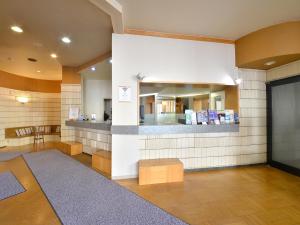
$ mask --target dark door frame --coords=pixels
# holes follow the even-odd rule
[[[268,82],[266,83],[267,99],[267,160],[268,164],[274,167],[285,171],[295,175],[300,176],[300,169],[272,160],[272,87],[298,82],[300,82],[300,75],[296,75],[296,76],[286,78],[274,81]]]

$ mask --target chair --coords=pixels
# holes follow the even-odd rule
[[[37,144],[39,140],[42,140],[44,144],[44,127],[42,126],[37,126],[35,127],[34,128],[34,144]]]

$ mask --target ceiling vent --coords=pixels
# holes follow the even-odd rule
[[[28,61],[33,62],[37,62],[37,59],[33,58],[27,58]]]

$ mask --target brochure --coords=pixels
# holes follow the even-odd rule
[[[209,123],[214,124],[215,124],[215,120],[218,120],[218,116],[217,111],[213,110],[208,110],[209,121]]]
[[[192,120],[192,118],[193,110],[185,110],[185,116],[186,124],[187,124],[191,125],[192,123],[193,118]]]
[[[200,124],[207,124],[208,120],[208,113],[206,110],[204,111],[197,112],[197,123]]]
[[[225,123],[234,123],[234,111],[232,110],[225,110]]]

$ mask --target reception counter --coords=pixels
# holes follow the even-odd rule
[[[90,129],[103,130],[110,131],[111,129],[111,124],[109,123],[98,121],[79,121],[69,120],[65,122],[66,126],[69,126],[81,128],[86,128]]]
[[[210,133],[239,132],[239,124],[233,124],[211,125],[195,125],[173,124],[165,124],[143,125],[113,125],[103,122],[79,121],[66,121],[66,125],[74,127],[92,129],[99,130],[108,131],[112,134],[129,135],[151,135],[170,134],[193,133]]]

